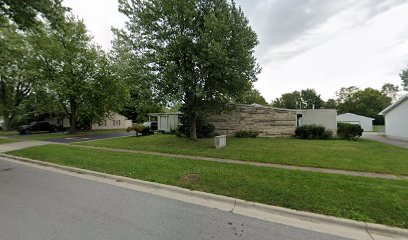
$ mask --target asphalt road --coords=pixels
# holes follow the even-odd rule
[[[162,239],[171,240],[216,239],[220,240],[235,239],[262,239],[287,240],[314,239],[337,240],[341,238],[242,216],[227,212],[195,205],[101,183],[61,174],[6,161],[0,158],[0,239],[26,240],[65,239],[94,239],[103,240],[122,239],[143,240]]]

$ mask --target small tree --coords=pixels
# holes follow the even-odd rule
[[[218,112],[223,110],[226,104],[237,98],[249,90],[256,79],[256,75],[260,70],[254,57],[254,48],[258,43],[256,34],[251,28],[241,9],[236,6],[234,2],[230,3],[225,0],[180,0],[176,1],[162,0],[120,0],[120,11],[129,18],[126,27],[121,36],[131,41],[133,47],[131,51],[134,57],[142,60],[150,74],[154,75],[155,85],[161,95],[183,103],[182,111],[190,120],[190,139],[197,139],[196,126],[197,116],[211,111]]]

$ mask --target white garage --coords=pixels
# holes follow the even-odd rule
[[[151,122],[153,118],[158,121],[157,122],[157,130],[160,131],[166,132],[170,132],[177,129],[179,125],[179,116],[183,114],[184,113],[178,112],[174,112],[172,113],[150,113],[148,114],[149,118],[149,122]]]
[[[375,119],[364,116],[351,113],[345,113],[337,116],[337,122],[340,123],[345,123],[356,124],[360,125],[365,132],[369,132],[373,131],[373,122]]]
[[[406,140],[408,140],[408,93],[397,100],[397,101],[379,113],[385,117],[385,132],[388,137]]]

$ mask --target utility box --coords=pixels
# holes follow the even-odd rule
[[[228,136],[224,135],[219,135],[221,136],[216,136],[214,139],[214,146],[217,150],[218,149],[222,148],[226,146],[226,137]]]

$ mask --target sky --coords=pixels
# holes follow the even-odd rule
[[[408,66],[408,0],[245,0],[236,0],[237,4],[241,6],[252,28],[257,33],[260,44],[255,48],[255,56],[262,69],[255,86],[265,98],[269,102],[287,92],[309,88],[314,88],[325,100],[335,97],[335,92],[342,87],[356,86],[360,88],[372,87],[378,89],[385,83],[401,84],[399,73]],[[95,41],[105,49],[110,49],[113,37],[111,27],[122,28],[126,18],[117,11],[118,5],[117,0],[64,0],[64,4],[72,9],[73,13],[83,19]]]

